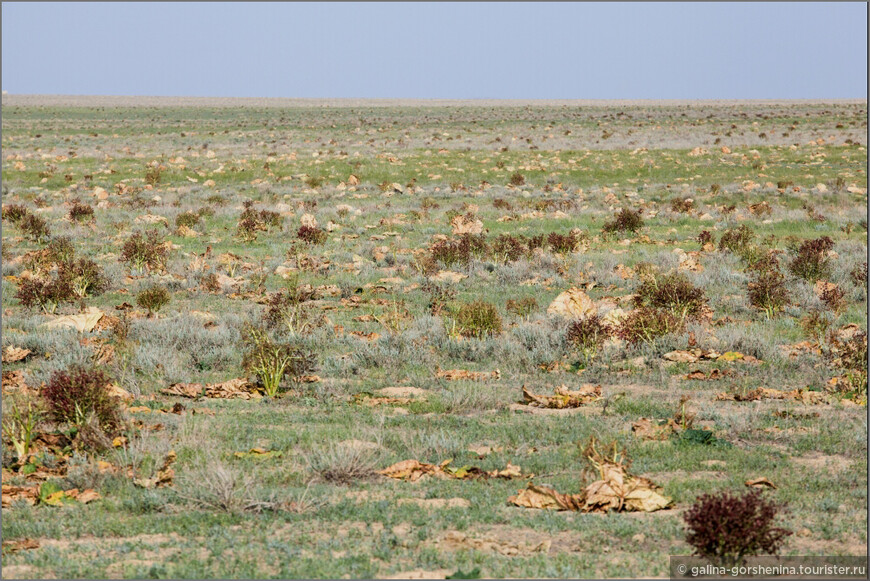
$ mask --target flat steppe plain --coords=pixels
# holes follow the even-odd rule
[[[150,577],[442,577],[461,571],[487,577],[667,577],[668,555],[689,554],[682,515],[701,493],[746,492],[746,481],[764,476],[777,486],[763,495],[789,506],[776,523],[793,531],[782,552],[794,555],[866,555],[867,451],[866,368],[845,360],[838,340],[867,330],[867,101],[409,101],[40,96],[2,96],[2,345],[31,351],[27,358],[3,364],[3,424],[10,427],[12,407],[43,401],[39,386],[72,365],[97,365],[133,398],[121,404],[128,428],[107,450],[76,435],[67,446],[49,445],[70,436],[70,425],[42,416],[35,454],[21,463],[6,433],[3,440],[3,578]],[[596,479],[581,451],[591,437],[626,448],[631,473],[650,478],[674,504],[656,512],[589,513],[522,508],[507,503],[530,478],[389,478],[376,472],[404,460],[493,471],[516,465],[537,484],[574,494]],[[95,261],[107,282],[104,292],[46,309],[22,305],[20,290],[27,279],[58,276],[45,250],[66,236],[77,257]],[[256,375],[243,368],[245,327],[251,324],[315,356],[310,381],[283,381],[277,397],[258,397]],[[703,291],[704,308],[663,335],[639,339],[624,322],[650,287],[674,273]],[[571,341],[571,319],[547,310],[556,297],[572,288],[581,290],[611,326],[594,350]],[[789,297],[771,317],[749,300],[754,263],[773,252]],[[645,440],[631,429],[640,419],[666,420],[682,410],[713,438]],[[137,268],[122,260],[125,241],[152,229],[169,252],[164,267]],[[541,395],[600,384],[602,398],[571,410],[525,406],[522,388]],[[254,398],[184,397],[160,393],[171,385],[219,383],[248,378]],[[98,500],[27,503],[6,487],[35,488],[44,482],[98,493]],[[807,278],[796,265],[804,241],[831,238],[818,276]],[[93,307],[105,314],[92,331],[43,324]],[[152,317],[136,298],[152,284],[166,289],[171,300]],[[639,212],[644,224],[636,232],[605,230],[623,208]],[[34,235],[6,209],[15,205],[44,220],[49,234]],[[744,396],[761,387],[799,394],[796,398],[732,401],[717,394]],[[147,486],[171,450],[177,456],[166,486]],[[501,324],[475,337],[484,309],[476,301],[491,304]],[[247,201],[265,222],[248,229],[238,227]],[[738,354],[718,359],[670,356],[693,349]],[[94,219],[71,220],[74,201],[92,207]],[[299,227],[313,220],[321,234],[301,240]],[[476,372],[453,380],[444,370]]]

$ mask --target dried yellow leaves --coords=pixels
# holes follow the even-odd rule
[[[499,380],[501,376],[500,370],[497,369],[491,372],[475,372],[462,369],[457,369],[445,370],[438,369],[435,377],[449,381],[466,380],[476,381]]]
[[[526,488],[508,499],[509,503],[520,507],[531,508],[580,511],[580,512],[637,511],[650,512],[666,508],[672,504],[672,500],[659,492],[661,488],[648,479],[630,474],[628,470],[629,463],[624,451],[620,452],[614,442],[605,456],[596,449],[596,441],[593,436],[583,453],[590,465],[598,474],[599,478],[578,494],[563,494],[549,488],[529,483]]]
[[[174,470],[171,466],[177,458],[175,451],[169,451],[161,467],[151,478],[134,479],[133,483],[137,486],[144,488],[151,488],[172,486],[175,474]]]
[[[204,397],[222,399],[241,399],[245,400],[262,398],[262,395],[257,387],[249,383],[246,378],[237,378],[222,382],[203,385],[196,383],[177,383],[160,390],[160,394],[190,398]]]
[[[802,389],[796,389],[789,391],[782,391],[763,387],[759,387],[744,394],[738,393],[720,393],[715,398],[716,400],[733,401],[756,401],[764,399],[783,400],[788,400],[801,402],[809,405],[824,404],[828,403],[828,396],[822,392],[809,391]]]
[[[32,352],[28,349],[8,345],[7,347],[3,349],[2,356],[2,363],[11,363],[20,361],[29,356]]]
[[[508,463],[505,469],[486,471],[474,466],[463,466],[455,469],[449,466],[452,460],[448,459],[437,465],[417,461],[413,459],[409,459],[397,463],[377,472],[390,478],[416,482],[424,476],[429,475],[441,478],[465,479],[486,478],[530,478],[534,475],[529,474],[523,475],[520,467],[512,464]]]
[[[565,385],[555,388],[554,395],[550,396],[538,395],[531,393],[525,385],[522,388],[524,400],[530,407],[535,407],[555,409],[575,408],[602,399],[601,385],[585,384],[575,391],[569,390]]]

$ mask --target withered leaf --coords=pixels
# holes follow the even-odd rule
[[[774,489],[778,488],[770,480],[765,477],[760,477],[759,478],[751,479],[744,482],[747,487],[761,488],[763,489],[766,488]]]
[[[172,485],[175,474],[174,470],[171,466],[177,458],[175,451],[170,451],[167,455],[160,469],[150,478],[135,479],[133,482],[137,486],[144,488],[166,487]]]
[[[438,465],[420,462],[416,460],[410,459],[395,464],[377,472],[387,477],[414,482],[426,475],[430,475],[442,478],[463,479],[488,478],[501,478],[505,479],[518,478],[530,478],[534,475],[529,474],[523,475],[521,467],[508,463],[505,469],[485,471],[475,466],[464,466],[453,469],[449,464],[453,461],[448,459]]]
[[[31,350],[9,345],[3,349],[2,356],[2,363],[12,363],[20,361],[32,354]]]
[[[40,548],[40,543],[37,539],[24,538],[24,539],[5,541],[2,542],[2,551],[5,553],[12,553],[23,550],[30,550]]]
[[[517,506],[528,508],[562,510],[581,511],[585,501],[584,494],[576,494],[570,495],[562,494],[550,488],[536,485],[532,483],[528,483],[526,488],[519,491],[517,495],[508,498],[508,502]]]
[[[789,391],[782,391],[763,387],[759,387],[754,390],[748,392],[744,394],[738,393],[719,393],[715,398],[716,400],[731,401],[755,401],[764,399],[797,401],[810,405],[824,404],[828,403],[828,397],[825,393],[821,392],[810,391],[802,389],[796,389]]]
[[[632,423],[631,428],[633,433],[642,439],[647,440],[667,440],[679,427],[673,419],[661,420],[662,421],[645,418],[641,418],[637,421]]]
[[[532,394],[525,385],[522,388],[524,400],[529,406],[557,409],[574,408],[602,399],[601,385],[585,384],[577,390],[572,391],[565,386],[561,386],[555,389],[553,396],[547,396]]]
[[[475,372],[462,369],[456,369],[446,370],[436,369],[436,377],[442,379],[449,381],[466,380],[478,381],[495,380],[499,380],[501,376],[499,368],[491,372]]]

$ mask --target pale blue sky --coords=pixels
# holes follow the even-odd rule
[[[348,3],[2,3],[2,89],[14,93],[257,97],[450,98],[710,99],[759,98],[867,98],[867,6],[864,2],[842,3]]]

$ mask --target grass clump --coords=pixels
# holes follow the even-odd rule
[[[305,456],[309,470],[328,483],[348,485],[356,481],[368,479],[375,475],[376,459],[376,454],[370,449],[357,446],[337,444],[331,446],[327,449],[314,451]]]
[[[715,495],[706,494],[699,497],[683,517],[688,527],[686,542],[694,548],[697,555],[709,559],[717,565],[729,567],[739,565],[745,562],[746,557],[764,554],[774,555],[779,552],[786,539],[793,532],[772,525],[783,506],[764,498],[758,489],[741,495],[725,492]]]
[[[245,351],[242,364],[246,371],[256,376],[262,385],[267,396],[274,397],[278,394],[281,381],[285,376],[293,381],[297,381],[304,375],[312,373],[316,368],[316,358],[314,354],[295,347],[287,343],[279,343],[274,341],[265,330],[250,326],[243,332],[243,344]]]
[[[466,303],[461,306],[455,316],[455,320],[461,336],[481,338],[497,335],[502,332],[502,320],[495,306],[485,301],[475,301],[470,303]]]

